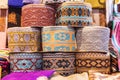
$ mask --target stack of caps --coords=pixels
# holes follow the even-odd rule
[[[44,27],[42,30],[42,45],[44,53],[43,54],[43,69],[47,70],[52,69],[56,70],[56,71],[62,75],[66,76],[71,74],[75,73],[75,63],[74,65],[75,59],[75,54],[69,51],[75,51],[76,48],[75,31],[73,28],[65,26],[50,26],[52,27],[48,26],[50,27]]]
[[[76,58],[77,72],[82,72],[90,70],[94,70],[104,73],[110,73],[110,55],[107,55],[108,50],[109,38],[110,31],[109,28],[105,27],[97,26],[84,26],[86,27],[77,29],[76,36],[77,44],[77,48],[79,52],[80,50],[80,53],[76,54]]]
[[[41,49],[40,42],[40,31],[39,29],[34,27],[35,28],[27,27],[16,27],[12,28],[8,28],[8,47],[10,50],[10,65],[11,63],[10,68],[11,72],[27,72],[36,70],[40,70],[42,65],[41,66],[42,60],[42,56],[38,51],[42,50]]]

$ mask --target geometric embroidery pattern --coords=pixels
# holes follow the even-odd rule
[[[56,34],[55,35],[55,39],[58,40],[62,41],[69,40],[70,39],[70,35],[68,33],[60,32]]]
[[[16,53],[10,53],[10,63],[11,65],[10,66],[11,72],[28,72],[37,70],[41,70],[42,68],[42,55],[39,53],[26,53],[28,52],[24,53],[18,53],[20,52]]]
[[[94,70],[104,73],[110,73],[110,55],[104,54],[106,53],[102,53],[98,52],[100,53],[96,52],[85,52],[81,53],[77,53],[76,56],[76,64],[77,72],[81,72],[80,73],[85,71]]]
[[[56,51],[70,51],[70,48],[66,46],[57,46],[53,49]]]
[[[67,2],[63,3],[59,8],[58,6],[57,13],[56,25],[68,26],[66,25],[75,26],[76,27],[77,26],[81,26],[79,27],[83,26],[87,26],[91,25],[93,20],[92,19],[92,8],[90,4],[86,4],[77,2]]]
[[[40,31],[36,28],[20,28],[16,27],[18,28],[9,28],[8,31],[8,46],[12,52],[19,52],[24,51],[22,52],[27,51],[38,51],[40,48]]]
[[[73,28],[65,26],[58,26],[54,27],[46,27],[42,29],[42,41],[43,51],[61,51],[59,50],[68,51],[74,51],[76,47],[75,42],[76,44],[75,36],[75,32]]]
[[[54,69],[55,70],[59,73],[64,76],[67,76],[71,74],[75,73],[76,69],[75,71],[75,54],[73,53],[44,53],[43,56],[43,69],[46,70]]]
[[[41,26],[39,27],[44,26],[50,26],[55,24],[55,11],[52,7],[45,5],[41,4],[43,5],[29,4],[31,5],[27,5],[22,8],[22,17],[21,24],[23,27],[28,26]]]

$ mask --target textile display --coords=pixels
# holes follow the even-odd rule
[[[110,31],[109,28],[105,27],[97,26],[87,26],[83,28],[78,28],[76,32],[77,47],[79,51],[95,51],[104,52],[108,52],[109,38]]]
[[[21,26],[21,8],[11,7],[9,5],[8,14],[8,27],[12,27]]]
[[[29,72],[13,72],[1,79],[4,80],[37,80],[38,77],[40,77],[44,76],[48,78],[49,78],[53,75],[55,71],[53,70],[37,70],[39,71]]]
[[[44,54],[43,52],[43,68],[44,70],[48,70],[52,69],[57,71],[55,72],[57,72],[63,76],[67,76],[71,74],[74,74],[76,72],[75,65],[75,53],[73,53],[65,52],[67,53],[63,52],[51,52],[53,53],[49,52],[45,52]]]
[[[29,72],[39,70],[43,69],[42,68],[42,54],[38,52],[11,52],[10,55],[10,71],[13,72]]]
[[[83,72],[85,73],[77,74],[73,74],[66,77],[60,75],[54,76],[49,80],[89,80],[89,77],[87,72]]]
[[[113,48],[114,49],[118,59],[118,67],[120,72],[120,53],[119,55],[120,51],[120,40],[118,39],[120,39],[119,35],[120,29],[120,20],[119,22],[120,19],[116,19],[116,17],[113,22],[112,35],[112,39],[111,37]]]
[[[39,51],[41,50],[40,41],[41,43],[40,38],[40,30],[39,29],[34,27],[35,28],[27,27],[14,27],[12,28],[8,28],[8,48],[9,48],[11,52],[19,52],[23,51],[21,52],[28,51],[32,52]]]
[[[120,42],[119,41],[119,36],[120,26],[119,28],[120,24],[120,20],[119,22],[120,19],[118,18],[114,18],[113,23],[112,33],[112,37],[111,41],[112,39],[112,44],[117,52],[118,54],[120,52],[119,49]]]
[[[42,4],[29,4],[22,7],[22,18],[21,25],[22,27],[31,26],[37,26],[41,27],[42,26],[51,26],[55,25],[55,12],[54,8],[50,7],[50,6]]]
[[[58,25],[62,26],[60,25],[65,26],[71,26],[78,27],[79,26],[80,27],[92,25],[93,22],[92,17],[92,8],[90,4],[89,3],[85,3],[77,1],[73,2],[73,1],[69,2],[65,2],[60,6],[58,7],[56,17],[56,25]]]
[[[84,0],[84,2],[87,2],[91,4],[92,6],[92,8],[105,8],[105,4],[106,0]]]
[[[105,28],[106,24],[106,16],[105,9],[92,9],[93,13],[93,25],[98,26],[104,26]]]
[[[97,52],[79,52],[81,53],[77,53],[76,56],[76,68],[78,73],[87,72],[90,70],[94,70],[102,73],[110,73],[110,55],[106,54],[107,53]]]
[[[76,42],[75,37],[75,32],[73,28],[65,26],[50,26],[52,27],[48,26],[50,27],[44,27],[42,30],[42,45],[43,51],[75,51],[76,47],[75,40]]]

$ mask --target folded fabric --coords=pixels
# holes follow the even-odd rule
[[[23,3],[23,0],[8,0],[8,4],[9,6],[18,7],[22,7],[23,5],[22,1]]]
[[[66,77],[59,75],[57,75],[51,78],[50,80],[89,80],[88,73],[86,72],[79,74],[74,74]]]
[[[9,51],[7,50],[0,50],[0,61],[6,61],[6,59],[9,63]]]
[[[2,80],[35,80],[39,77],[42,76],[46,76],[48,78],[52,76],[55,71],[53,70],[40,70],[42,71],[29,72],[15,72],[8,75],[2,78]]]

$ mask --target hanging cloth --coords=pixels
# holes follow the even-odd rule
[[[114,47],[114,49],[116,52],[116,54],[118,58],[118,62],[119,72],[120,70],[120,20],[114,20],[113,24],[112,35],[112,43]]]
[[[119,41],[120,36],[119,38],[120,34],[119,36],[120,32],[119,33],[120,29],[120,21],[118,20],[114,20],[113,24],[112,35],[112,43],[114,47],[114,48],[116,51],[118,53],[120,52],[120,39]],[[120,54],[118,54],[116,54],[118,55]]]

